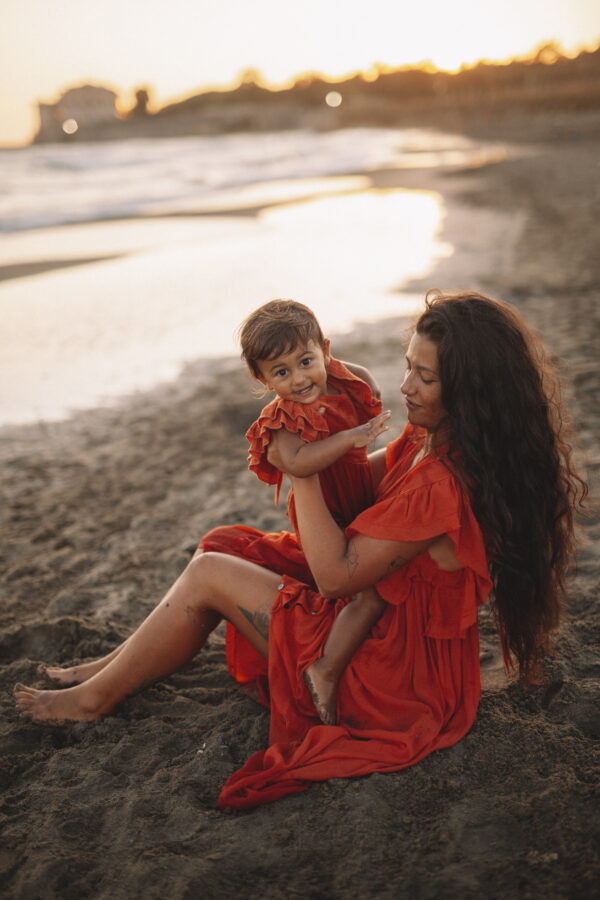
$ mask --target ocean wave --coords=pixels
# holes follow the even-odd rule
[[[477,149],[469,139],[424,129],[380,129],[358,128],[322,133],[301,130],[271,133],[235,134],[213,136],[54,145],[38,145],[0,153],[0,178],[4,187],[0,197],[0,231],[7,233],[44,227],[146,215],[160,206],[173,213],[218,204],[222,196],[255,184],[347,174],[390,167],[422,164],[424,155],[443,164],[445,158],[467,159]]]

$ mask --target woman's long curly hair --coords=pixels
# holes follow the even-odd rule
[[[426,297],[427,308],[417,321],[416,332],[437,344],[443,404],[448,416],[444,423],[449,430],[449,461],[467,485],[473,510],[484,535],[493,587],[493,601],[505,652],[515,655],[523,679],[536,680],[543,651],[549,649],[549,635],[559,624],[568,562],[575,549],[574,518],[588,491],[574,467],[557,376],[542,347],[512,307],[475,293],[446,294],[431,290]]]

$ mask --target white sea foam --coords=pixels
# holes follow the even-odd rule
[[[320,133],[301,130],[283,132],[92,143],[41,145],[0,152],[0,231],[7,232],[72,223],[133,216],[222,204],[224,194],[229,202],[237,191],[251,185],[346,174],[387,167],[422,166],[467,163],[482,150],[466,137],[419,129],[376,129],[358,128]]]

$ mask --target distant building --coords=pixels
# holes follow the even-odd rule
[[[80,131],[88,137],[95,128],[117,122],[116,100],[118,95],[113,91],[99,86],[85,85],[67,90],[55,104],[39,103],[40,127],[35,139],[36,142],[53,142],[67,138],[76,134]]]

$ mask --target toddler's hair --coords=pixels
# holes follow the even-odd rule
[[[241,357],[246,363],[252,374],[257,377],[261,374],[256,362],[271,359],[311,340],[322,347],[325,342],[322,331],[313,312],[303,304],[293,300],[277,299],[266,303],[248,316],[239,328],[239,336],[241,347]]]

